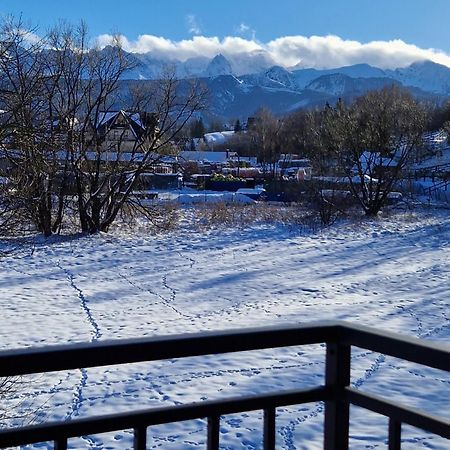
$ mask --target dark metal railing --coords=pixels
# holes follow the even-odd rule
[[[125,429],[134,429],[134,450],[146,449],[148,426],[202,418],[207,418],[207,449],[219,449],[219,429],[220,417],[228,414],[254,410],[264,410],[263,436],[264,450],[275,449],[276,441],[275,425],[276,419],[276,407],[321,401],[325,401],[324,438],[324,450],[347,450],[349,443],[349,408],[351,404],[379,413],[389,418],[388,439],[390,450],[401,449],[401,424],[409,424],[450,440],[450,421],[350,387],[351,361],[351,346],[359,347],[450,372],[450,347],[343,322],[333,321],[308,325],[213,332],[128,340],[111,341],[6,351],[0,353],[0,377],[157,360],[311,344],[326,343],[325,372],[325,384],[311,389],[276,392],[267,394],[200,402],[191,404],[164,407],[107,415],[0,430],[0,448],[52,441],[56,450],[66,449],[70,438]]]

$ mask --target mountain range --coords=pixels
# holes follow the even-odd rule
[[[339,98],[350,100],[368,91],[392,85],[404,86],[410,90],[417,98],[434,102],[441,102],[450,97],[450,68],[431,61],[419,61],[402,68],[385,70],[365,64],[360,64],[332,69],[322,69],[304,68],[296,66],[287,68],[276,65],[265,53],[255,52],[229,57],[220,54],[212,58],[201,57],[189,59],[185,61],[169,61],[156,58],[149,54],[128,53],[128,58],[134,67],[122,77],[127,80],[155,80],[170,65],[180,79],[199,78],[207,87],[210,93],[210,103],[206,115],[207,119],[245,119],[253,114],[259,107],[266,106],[276,114],[288,113],[301,108],[310,108],[323,105],[328,101],[331,105]]]

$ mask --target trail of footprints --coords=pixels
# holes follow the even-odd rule
[[[165,268],[161,277],[161,285],[169,293],[167,297],[147,287],[136,283],[133,279],[119,271],[119,276],[127,283],[137,289],[150,295],[152,300],[143,305],[133,305],[134,308],[146,308],[160,304],[171,310],[181,318],[191,321],[205,320],[221,316],[225,314],[235,314],[250,309],[261,309],[265,314],[275,316],[274,309],[278,304],[275,300],[271,307],[261,305],[256,302],[230,302],[229,306],[202,314],[191,314],[180,309],[176,305],[178,291],[168,280],[171,271]],[[188,383],[195,379],[212,378],[226,374],[246,374],[256,375],[265,371],[281,371],[303,367],[307,364],[285,365],[238,369],[232,369],[213,371],[195,371],[171,375],[161,375],[148,380],[151,384],[148,389],[157,390],[164,398],[164,385],[168,386],[173,383]],[[390,310],[385,312],[386,318],[390,314],[408,314],[416,324],[415,332],[418,337],[429,337],[438,334],[450,326],[450,319],[443,305],[432,304],[437,307],[442,318],[442,323],[432,329],[426,329],[420,317],[420,313],[416,304],[403,303],[392,306],[389,301],[381,301],[384,307],[391,306]],[[98,340],[102,335],[100,325],[97,321],[82,290],[76,285],[74,274],[60,263],[58,266],[65,274],[67,281],[75,292],[82,310],[91,328],[91,341]],[[308,410],[302,408],[290,413],[296,416],[285,426],[281,428],[280,432],[285,448],[295,449],[293,441],[296,427],[305,421],[315,417],[322,412],[324,406],[319,404]],[[67,420],[78,414],[83,402],[83,390],[88,382],[88,373],[83,369],[80,376],[80,381],[73,393],[73,401],[70,409],[66,416]],[[387,363],[384,355],[378,355],[364,371],[363,375],[354,382],[355,387],[361,387],[384,363],[389,369],[400,370],[395,364]],[[365,282],[354,282],[349,284],[341,283],[335,285],[337,293],[370,291],[369,286],[365,286]],[[175,252],[180,259],[188,263],[187,268],[191,272],[195,266],[205,262],[199,262],[178,250],[175,245]],[[317,300],[321,292],[304,289],[301,294],[304,299],[309,298]],[[154,436],[154,442],[168,442],[178,437],[174,436]],[[335,306],[340,303],[327,301],[325,296],[320,303],[320,307]],[[103,448],[96,442],[87,436],[86,442],[90,448]],[[389,276],[380,277],[378,281],[395,283],[395,277]],[[356,355],[356,359],[362,360],[373,355],[370,351]],[[367,304],[366,300],[352,301],[350,305],[341,305],[351,307],[357,305]],[[406,369],[411,375],[424,378],[422,374],[411,369]],[[449,385],[450,381],[437,377],[434,380],[444,385]],[[61,386],[61,381],[47,391],[52,394]],[[35,275],[13,267],[12,269],[29,276]],[[122,384],[128,380],[111,381],[108,384]],[[226,421],[229,426],[233,426],[232,418]],[[200,428],[191,432],[192,435],[201,432]],[[257,245],[253,244],[251,251],[257,250]],[[436,277],[433,281],[438,283],[442,278]],[[286,299],[280,299],[288,304],[292,300]],[[91,396],[90,401],[100,397]],[[237,250],[233,249],[233,260]],[[48,277],[55,280],[55,274]],[[37,395],[47,393],[41,390]],[[375,444],[367,448],[376,448]]]

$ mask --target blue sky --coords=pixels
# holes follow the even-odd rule
[[[173,0],[159,1],[145,0],[134,2],[95,0],[54,1],[46,0],[0,0],[0,13],[19,15],[40,29],[45,29],[61,18],[73,22],[84,19],[87,23],[92,36],[120,32],[133,42],[141,35],[159,36],[175,41],[188,40],[195,36],[215,36],[221,39],[227,36],[236,36],[264,44],[282,36],[317,36],[335,35],[345,40],[354,40],[364,43],[397,39],[424,49],[431,48],[443,50],[446,54],[450,54],[450,0],[444,0],[280,0],[276,1],[252,0]]]
[[[193,30],[189,19],[190,15],[202,35],[223,37],[229,35],[236,35],[240,25],[244,24],[254,31],[257,39],[264,41],[287,35],[316,35],[335,34],[346,39],[355,39],[359,41],[384,40],[398,38],[422,47],[440,48],[450,52],[450,1],[446,0],[306,0],[269,1],[259,0],[224,1],[210,0],[181,0],[124,2],[99,0],[52,1],[48,0],[0,0],[0,10],[3,14],[8,13],[18,14],[23,13],[23,17],[44,28],[60,18],[76,21],[82,18],[86,20],[93,35],[119,31],[134,40],[139,34],[152,34],[176,40],[188,38]]]

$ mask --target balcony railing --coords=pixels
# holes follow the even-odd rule
[[[348,323],[333,321],[307,325],[212,332],[139,339],[101,342],[6,351],[0,353],[0,377],[14,376],[46,372],[176,358],[322,343],[326,343],[325,370],[325,384],[310,389],[275,392],[253,396],[225,399],[106,415],[0,430],[0,448],[52,441],[56,450],[66,449],[69,438],[127,429],[134,429],[134,450],[146,449],[148,426],[202,418],[207,418],[207,449],[219,449],[219,424],[221,415],[263,409],[263,445],[265,450],[274,449],[276,444],[276,407],[321,401],[325,401],[324,434],[324,450],[349,449],[349,408],[351,404],[373,411],[389,418],[388,435],[389,450],[401,449],[401,424],[408,424],[434,434],[450,439],[450,422],[447,418],[435,416],[350,387],[351,363],[351,346],[362,348],[445,371],[450,372],[450,347]]]

